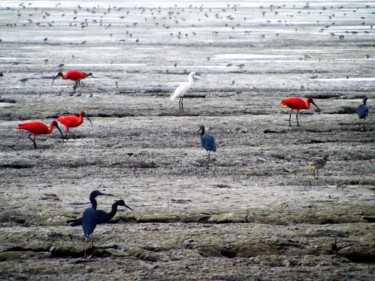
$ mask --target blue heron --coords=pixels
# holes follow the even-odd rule
[[[205,166],[209,163],[210,159],[210,151],[216,152],[216,145],[214,137],[205,133],[205,127],[202,125],[201,125],[198,131],[201,135],[201,144],[204,149],[206,149],[206,150],[208,154],[208,159],[205,165]]]
[[[82,217],[81,222],[83,231],[86,238],[86,243],[87,243],[90,236],[94,231],[96,227],[97,224],[101,224],[108,223],[114,217],[117,212],[118,205],[119,206],[123,206],[132,210],[130,207],[125,204],[124,200],[117,200],[112,206],[112,210],[108,213],[102,210],[97,210],[91,207],[86,209],[85,210]],[[85,252],[85,258],[86,256],[87,246]]]
[[[369,112],[368,108],[366,104],[368,98],[369,97],[365,96],[363,98],[363,104],[361,104],[358,108],[357,112],[358,116],[360,119],[364,119],[364,122],[367,116],[368,116],[368,112]]]
[[[179,111],[182,112],[184,111],[183,104],[183,98],[185,94],[189,91],[193,84],[194,80],[194,79],[197,76],[195,72],[191,72],[188,76],[188,82],[183,82],[179,85],[171,96],[170,99],[173,100],[177,98],[179,98]]]
[[[95,190],[91,192],[89,198],[91,205],[92,203],[92,207],[95,211],[97,208],[97,204],[96,197],[99,196],[113,196],[115,195],[100,192],[99,190]],[[77,226],[82,225],[82,217],[80,218],[78,218],[72,221],[67,221],[68,225],[72,227],[73,227]]]

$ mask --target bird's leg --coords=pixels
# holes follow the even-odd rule
[[[70,96],[73,96],[75,94],[77,87],[79,83],[79,81],[75,81],[75,85],[73,87],[73,93],[70,94]]]
[[[84,258],[87,258],[87,247],[88,237],[86,237],[85,246]]]
[[[297,110],[296,117],[297,122],[297,126],[300,126],[298,118],[299,110]]]
[[[204,166],[204,167],[208,166],[208,165],[210,161],[210,153],[207,149],[208,154],[208,158]]]
[[[292,108],[289,116],[289,126],[291,126],[291,118],[293,111],[293,110]]]
[[[182,112],[184,111],[183,106],[183,99],[184,98],[180,97],[179,102],[179,111]]]
[[[35,140],[36,135],[34,135],[34,139],[30,137],[33,135],[31,134],[29,134],[28,137],[33,143],[35,149],[37,149],[37,146]]]

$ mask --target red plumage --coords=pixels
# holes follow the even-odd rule
[[[85,113],[86,112],[81,111],[79,114],[79,116],[74,115],[61,116],[57,118],[57,121],[64,125],[64,126],[66,130],[66,140],[70,128],[72,128],[80,126],[83,122],[83,117],[86,117],[90,122],[92,126],[92,123],[90,119]]]
[[[20,130],[26,130],[30,132],[28,138],[33,142],[35,149],[37,148],[36,144],[35,139],[37,135],[46,135],[51,134],[55,126],[58,130],[59,130],[62,136],[64,136],[63,135],[56,121],[52,121],[49,128],[46,124],[36,121],[33,122],[31,122],[20,124],[18,125],[17,129]],[[31,138],[31,136],[32,135],[35,137]]]
[[[291,110],[289,117],[289,126],[291,126],[291,115],[294,109],[295,111],[296,109],[296,114],[297,126],[299,126],[298,116],[299,112],[299,110],[306,109],[306,110],[310,108],[310,104],[313,104],[317,109],[320,113],[320,110],[318,106],[317,106],[312,98],[307,98],[306,101],[301,98],[297,97],[289,97],[291,98],[287,98],[281,101],[281,104],[286,106],[290,108]]]
[[[75,85],[73,86],[73,90],[74,90],[72,94],[74,94],[78,85],[80,84],[80,81],[90,76],[92,76],[92,72],[87,74],[83,72],[75,70],[69,70],[64,74],[60,71],[54,78],[52,82],[53,83],[56,78],[60,77],[65,80],[70,80],[75,81]]]

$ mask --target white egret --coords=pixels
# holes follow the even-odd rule
[[[182,112],[184,111],[183,104],[183,98],[185,94],[189,91],[192,86],[197,74],[195,72],[191,72],[188,76],[188,82],[183,82],[179,85],[171,96],[170,99],[173,100],[177,98],[179,98],[179,111]]]

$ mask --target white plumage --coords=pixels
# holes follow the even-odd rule
[[[194,77],[196,74],[195,72],[191,72],[188,76],[188,82],[184,82],[179,85],[169,99],[174,100],[177,98],[179,98],[179,110],[182,111],[183,111],[183,98],[184,96],[189,90],[192,86],[194,81]]]

